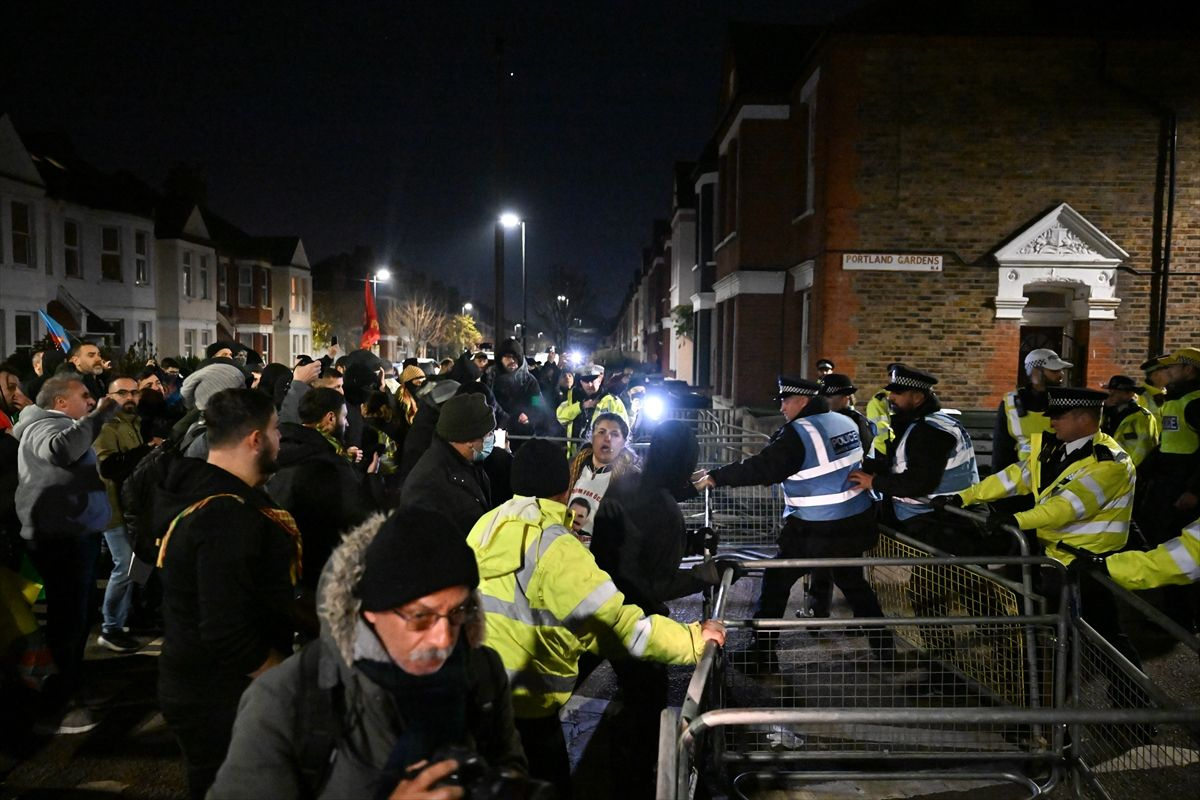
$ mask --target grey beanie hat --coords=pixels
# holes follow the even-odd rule
[[[226,389],[246,387],[246,377],[244,372],[233,365],[221,363],[213,363],[195,371],[185,379],[180,390],[185,403],[189,406],[204,410],[210,398],[218,392]]]
[[[447,442],[467,442],[484,437],[495,429],[495,418],[491,409],[481,394],[463,394],[451,398],[442,405],[435,432]]]

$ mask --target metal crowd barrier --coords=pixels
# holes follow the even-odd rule
[[[920,780],[929,788],[939,780],[958,789],[1005,782],[1021,788],[1029,798],[1048,795],[1117,799],[1152,791],[1193,792],[1200,779],[1200,764],[1189,744],[1200,730],[1200,702],[1167,682],[1154,681],[1132,666],[1077,616],[1077,590],[1068,580],[1056,581],[1064,589],[1053,597],[1032,596],[1022,580],[1009,580],[1001,570],[1028,568],[1064,571],[1055,560],[1025,556],[944,557],[907,545],[918,555],[848,559],[744,561],[742,571],[862,565],[879,593],[886,617],[878,619],[751,619],[744,609],[731,609],[732,569],[725,574],[712,613],[730,629],[724,652],[709,644],[693,675],[681,710],[662,715],[658,798],[690,798],[702,782],[714,793],[738,797],[834,781]],[[899,641],[897,656],[880,661],[871,651],[869,633],[890,629]],[[768,632],[775,641],[774,656],[766,659],[751,646],[754,632]],[[1124,600],[1157,625],[1166,618],[1126,592]],[[899,553],[899,544],[884,542],[882,551]],[[1200,641],[1193,637],[1183,645],[1200,652]]]

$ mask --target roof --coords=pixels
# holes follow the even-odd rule
[[[105,173],[77,156],[69,138],[64,133],[24,133],[21,138],[46,187],[48,196],[87,207],[129,213],[153,219],[157,197],[153,190],[130,173],[120,172],[113,174]]]

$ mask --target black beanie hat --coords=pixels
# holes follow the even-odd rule
[[[484,437],[495,428],[495,417],[483,396],[479,394],[456,395],[442,404],[435,432],[446,442],[467,442]]]
[[[547,440],[535,438],[527,441],[516,451],[511,470],[511,487],[514,494],[528,497],[549,498],[555,497],[566,491],[569,485],[569,470],[564,452],[561,447]]]
[[[401,607],[412,601],[453,586],[465,586],[472,590],[478,586],[479,576],[475,555],[450,519],[440,512],[405,506],[400,508],[387,519],[367,548],[364,558],[364,571],[355,590],[364,611],[384,611]]]

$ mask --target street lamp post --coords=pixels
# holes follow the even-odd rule
[[[473,306],[471,302],[467,302],[462,305],[462,312],[464,315],[469,314],[473,310]]]
[[[390,281],[391,277],[390,269],[386,266],[379,266],[371,276],[370,281],[372,285],[372,294],[377,301],[377,285],[381,282],[386,283]]]
[[[562,340],[557,344],[565,353],[569,348],[569,318],[566,317],[569,310],[569,298],[565,295],[561,294],[557,296],[557,301],[562,307],[562,317],[565,321],[559,332]]]
[[[521,326],[521,338],[522,350],[526,350],[525,332],[527,320],[527,293],[526,270],[526,222],[513,212],[505,212],[499,219],[500,225],[506,229],[520,228],[521,258],[522,311]]]

